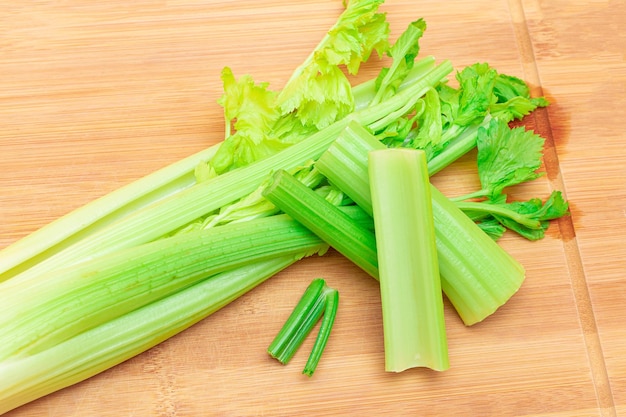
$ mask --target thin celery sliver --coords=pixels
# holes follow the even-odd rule
[[[308,376],[312,376],[316,369],[327,343],[337,314],[339,298],[339,291],[328,287],[325,299],[325,306],[321,324],[319,331],[311,352],[302,373]]]
[[[441,372],[449,368],[448,352],[441,285],[440,281],[428,174],[425,153],[419,150],[405,149],[385,149],[369,152],[369,173],[376,238],[378,252],[385,355],[385,370],[392,372],[400,372],[413,367],[427,367]]]
[[[321,279],[315,279],[308,286],[285,323],[269,346],[267,350],[269,354],[283,364],[287,364],[313,328],[323,313],[326,304],[324,291],[325,281]]]
[[[322,323],[306,364],[303,370],[303,374],[312,376],[319,362],[328,340],[336,316],[339,298],[338,291],[328,286],[324,279],[316,278],[308,286],[286,321],[267,349],[268,354],[283,364],[287,364],[312,330],[322,316]]]

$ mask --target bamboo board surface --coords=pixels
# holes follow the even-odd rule
[[[380,303],[376,282],[334,252],[299,262],[200,323],[143,354],[90,379],[9,412],[7,416],[291,416],[326,415],[513,416],[626,416],[626,286],[623,230],[626,225],[626,138],[622,125],[626,116],[625,5],[623,1],[516,0],[428,1],[390,0],[383,5],[396,37],[411,20],[424,16],[429,26],[422,43],[422,53],[451,60],[457,69],[481,60],[530,82],[536,95],[545,94],[554,104],[525,121],[547,139],[544,178],[510,191],[518,198],[547,196],[552,189],[562,189],[571,203],[572,215],[553,224],[544,240],[531,243],[509,233],[499,242],[527,268],[527,279],[519,293],[490,319],[466,329],[448,304],[446,309],[451,369],[441,374],[417,368],[400,374],[384,373]],[[157,169],[218,142],[223,136],[222,112],[216,101],[221,93],[220,70],[226,66],[279,89],[342,11],[340,0],[262,0],[200,1],[182,0],[4,2],[0,6],[0,121],[0,249],[73,209]],[[270,359],[264,351],[308,283],[320,275],[341,292],[340,309],[329,345],[312,380],[300,374],[311,339],[285,368]],[[433,180],[447,195],[459,194],[477,184],[474,176],[457,177],[457,173],[474,173],[471,153]],[[379,64],[363,67],[361,78],[373,77]]]

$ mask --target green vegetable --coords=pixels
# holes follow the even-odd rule
[[[284,171],[279,171],[274,174],[271,182],[263,194],[269,200],[290,216],[302,224],[373,277],[378,279],[378,267],[375,237],[373,231],[353,220],[346,214]]]
[[[307,376],[312,376],[318,364],[329,337],[336,316],[338,305],[338,292],[326,284],[325,280],[318,278],[311,282],[288,318],[268,348],[268,354],[283,364],[288,363],[322,316],[322,322],[310,355],[303,371]]]
[[[488,127],[479,129],[477,141],[477,163],[481,189],[463,196],[456,197],[457,205],[481,224],[485,222],[487,230],[492,230],[492,219],[498,222],[504,227],[510,229],[531,240],[541,239],[551,220],[561,217],[568,213],[568,205],[559,191],[553,191],[544,204],[538,197],[525,202],[507,202],[507,197],[504,193],[505,188],[536,179],[542,175],[538,170],[540,168],[544,139],[532,132],[520,127],[511,129],[505,121],[492,119]],[[495,236],[500,235],[499,230],[496,230]]]
[[[331,213],[329,220],[338,219],[351,227],[342,231],[344,237],[356,230],[368,237],[360,250],[369,252],[360,266],[377,276],[372,240],[372,219],[360,206],[372,213],[370,195],[348,192],[338,180],[320,175],[315,162],[341,135],[360,137],[365,130],[377,146],[420,148],[428,157],[428,170],[432,175],[478,144],[481,158],[489,148],[507,142],[490,137],[493,132],[507,132],[491,120],[510,121],[548,103],[543,99],[530,99],[528,87],[518,78],[501,75],[485,64],[477,64],[457,73],[459,88],[450,88],[445,79],[454,69],[448,60],[437,64],[432,56],[417,60],[420,39],[426,27],[422,19],[412,22],[391,48],[385,14],[377,12],[382,0],[351,0],[335,24],[280,92],[245,75],[237,79],[229,67],[222,71],[224,94],[218,102],[224,109],[225,139],[217,145],[165,168],[65,216],[0,252],[0,413],[91,376],[149,348],[198,321],[302,257],[324,252],[329,245],[296,220],[278,212],[290,200],[298,213],[305,205]],[[549,220],[561,216],[568,205],[557,191],[544,203],[537,198],[526,202],[508,202],[502,190],[514,182],[509,178],[502,182],[494,164],[481,162],[486,185],[479,195],[485,200],[451,202],[430,186],[441,287],[468,326],[487,317],[515,292],[523,280],[523,269],[474,223],[496,235],[506,226],[530,238],[541,238]],[[312,374],[326,342],[336,311],[338,293],[325,290],[325,312],[319,337],[303,373]],[[346,74],[354,74],[374,51],[393,60],[376,78],[352,87]],[[353,159],[340,157],[337,173],[348,178],[363,166],[363,156],[357,152]],[[341,234],[317,232],[335,246],[342,247]],[[288,192],[274,204],[262,195],[281,194],[284,180]],[[272,172],[279,172],[274,185],[267,186]],[[344,250],[353,260],[361,255]],[[359,205],[348,205],[350,197]],[[367,150],[364,171],[367,178]],[[533,172],[530,161],[525,170]]]
[[[523,283],[525,274],[523,267],[491,239],[466,215],[451,201],[431,185],[432,208],[435,225],[436,243],[442,289],[466,325],[472,325],[483,320],[494,312],[514,295]],[[364,128],[352,122],[316,163],[317,168],[336,186],[344,192],[367,213],[373,213],[368,170],[369,152],[386,148]],[[388,188],[396,187],[395,183],[389,183]]]
[[[399,372],[412,367],[427,367],[440,371],[448,369],[449,365],[442,296],[430,193],[430,186],[425,153],[419,150],[399,149],[386,149],[369,152],[369,175],[378,254],[385,351],[385,367],[387,371]]]

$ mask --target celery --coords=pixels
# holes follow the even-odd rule
[[[385,355],[385,367],[387,371],[398,372],[414,367],[422,366],[441,371],[448,369],[449,365],[441,286],[439,273],[429,181],[425,153],[419,150],[399,149],[386,149],[369,152],[369,175],[378,252]]]
[[[297,255],[280,256],[261,262],[254,263],[213,276],[165,298],[161,299],[86,331],[48,349],[29,356],[14,357],[0,363],[0,414],[43,396],[84,380],[147,350],[198,322],[260,284],[310,251],[313,247]]]
[[[311,377],[315,370],[327,343],[336,315],[338,304],[338,292],[326,284],[325,280],[318,278],[311,282],[288,318],[268,348],[268,354],[283,364],[288,363],[319,320],[323,316],[322,323],[303,372],[303,373]]]
[[[327,287],[325,302],[324,312],[321,325],[311,352],[302,373],[308,376],[312,376],[318,364],[322,354],[326,346],[337,313],[339,298],[339,294],[337,290]]]
[[[310,230],[373,277],[378,278],[378,267],[375,237],[373,231],[355,222],[346,214],[284,171],[278,171],[273,176],[271,182],[262,194],[283,211],[301,223]]]
[[[442,286],[444,292],[465,324],[471,325],[483,320],[494,312],[510,298],[520,287],[524,279],[524,268],[488,236],[453,203],[431,185],[432,206],[435,225],[435,232]],[[365,129],[355,123],[351,123],[341,135],[316,163],[317,168],[334,184],[343,191],[367,212],[372,214],[371,194],[368,188],[368,152],[386,148]]]
[[[283,214],[241,223],[236,223],[209,230],[179,235],[106,255],[70,268],[53,271],[40,277],[30,286],[12,279],[0,284],[0,290],[3,300],[0,306],[0,361],[15,355],[27,355],[42,351],[83,332],[142,306],[174,293],[209,276],[244,265],[290,254],[325,252],[327,245],[297,222]]]

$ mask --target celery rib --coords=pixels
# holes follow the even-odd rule
[[[310,354],[303,370],[303,375],[312,376],[315,371],[328,340],[337,312],[339,296],[338,291],[328,286],[324,279],[316,278],[308,286],[288,318],[267,349],[268,354],[283,364],[287,364],[313,329],[319,319],[323,316],[319,331]]]
[[[320,279],[314,279],[306,289],[298,302],[274,339],[270,344],[267,350],[270,356],[274,358],[283,364],[287,364],[308,335],[324,312],[326,303],[324,290],[326,286],[324,280]]]
[[[440,371],[448,369],[449,365],[442,296],[430,193],[430,187],[425,152],[418,150],[393,148],[369,152],[369,173],[372,203],[378,253],[385,356],[385,370],[392,372],[400,372],[413,367],[426,367]]]
[[[378,265],[374,232],[352,220],[349,216],[307,187],[285,171],[281,171],[275,173],[269,186],[264,190],[263,195],[283,211],[302,224],[373,277],[378,279]]]

